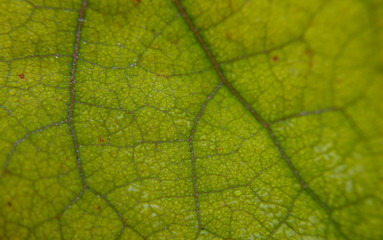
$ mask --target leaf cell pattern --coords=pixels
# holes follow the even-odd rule
[[[289,1],[231,0],[218,1],[164,0],[159,1],[79,0],[52,1],[6,0],[0,3],[0,163],[2,167],[0,178],[0,239],[381,239],[383,235],[383,181],[383,105],[379,99],[383,88],[382,16],[383,8],[378,0],[311,1],[293,0]]]

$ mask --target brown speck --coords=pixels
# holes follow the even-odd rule
[[[312,52],[311,54],[311,50],[307,49],[306,51],[305,49],[305,55],[307,56],[311,56]]]
[[[222,151],[222,147],[218,146],[220,147],[217,147],[217,151],[221,152]]]
[[[104,138],[99,138],[99,143],[104,143],[105,142]]]
[[[272,60],[275,62],[279,60],[279,57],[276,55],[272,57]]]
[[[101,207],[99,206],[97,206],[96,209],[97,211],[101,211]]]
[[[25,77],[24,73],[22,73],[18,75],[20,79],[24,79]]]
[[[226,39],[231,40],[232,38],[232,33],[231,32],[227,32],[226,35]]]
[[[134,4],[136,4],[136,5],[142,2],[140,1],[142,0],[133,0]]]
[[[65,160],[68,161],[69,159],[68,155],[67,157],[66,155]]]
[[[12,207],[12,203],[9,201],[8,200],[7,205],[8,207]]]

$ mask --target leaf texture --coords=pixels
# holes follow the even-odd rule
[[[205,1],[199,0],[122,1],[118,0],[49,1],[37,0],[1,0],[0,5],[0,161],[2,168],[0,179],[0,239],[383,239],[383,233],[383,105],[380,100],[383,87],[383,56],[382,47],[383,5],[380,1],[360,0],[290,0],[286,1],[240,0]]]

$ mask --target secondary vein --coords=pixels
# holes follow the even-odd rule
[[[78,168],[81,176],[83,187],[84,188],[86,188],[86,184],[85,177],[83,173],[83,170],[80,161],[79,152],[79,148],[73,127],[72,121],[73,111],[75,100],[74,83],[75,85],[75,75],[78,58],[79,52],[79,47],[81,31],[84,15],[87,5],[87,0],[83,0],[81,9],[80,9],[79,13],[78,24],[76,34],[75,46],[74,47],[72,67],[70,81],[70,103],[68,113],[67,120],[70,130],[75,150],[77,165]]]

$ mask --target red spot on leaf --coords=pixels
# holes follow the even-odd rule
[[[277,62],[279,59],[280,58],[276,55],[272,57],[272,60],[275,62]]]
[[[99,143],[104,143],[105,142],[104,138],[99,138]]]
[[[24,79],[25,77],[24,73],[22,73],[18,75],[20,79]]]

